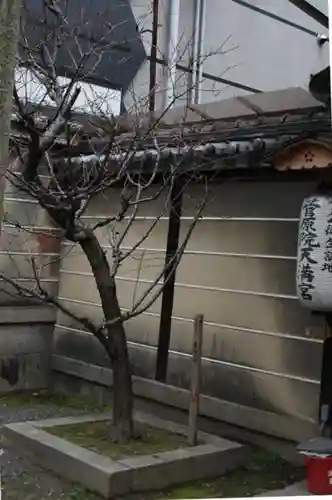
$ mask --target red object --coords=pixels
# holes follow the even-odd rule
[[[332,457],[308,456],[306,458],[307,484],[307,488],[309,493],[315,495],[327,495],[332,494]]]

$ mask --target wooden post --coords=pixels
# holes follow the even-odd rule
[[[175,260],[179,245],[179,239],[181,219],[184,182],[183,178],[179,175],[174,181],[171,193],[171,202],[166,249],[164,281],[165,283],[162,294],[157,353],[155,380],[165,383],[167,376],[167,371],[171,330],[172,317],[176,276],[176,270],[177,266]],[[173,265],[169,265],[173,260]]]
[[[201,379],[201,364],[202,352],[203,330],[203,314],[198,314],[194,320],[193,352],[192,355],[192,371],[191,384],[190,399],[189,412],[188,435],[188,442],[190,446],[197,446],[197,441],[198,427],[197,423],[199,411],[199,403]]]

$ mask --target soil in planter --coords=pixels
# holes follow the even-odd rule
[[[136,424],[135,429],[137,437],[127,444],[122,444],[111,441],[111,421],[103,421],[101,422],[93,422],[52,427],[53,428],[47,428],[47,432],[62,438],[68,441],[88,449],[107,456],[113,459],[142,455],[156,454],[180,448],[188,447],[187,437],[164,430],[141,424]]]

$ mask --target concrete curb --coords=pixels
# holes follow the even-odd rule
[[[161,489],[188,481],[209,478],[220,475],[243,464],[248,455],[249,449],[237,443],[205,433],[199,432],[199,439],[203,444],[193,447],[183,448],[158,454],[124,458],[116,461],[66,441],[43,430],[55,426],[107,420],[110,418],[110,413],[96,415],[58,418],[31,422],[6,424],[2,429],[2,435],[4,440],[19,448],[23,452],[28,455],[30,459],[68,479],[82,484],[87,488],[107,498],[111,498],[130,493]],[[186,427],[142,413],[135,413],[135,420],[161,429],[170,430],[178,434],[186,435]]]

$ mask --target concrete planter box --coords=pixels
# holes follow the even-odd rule
[[[19,449],[30,457],[30,459],[68,479],[82,484],[87,488],[107,498],[111,498],[125,494],[153,490],[160,490],[178,484],[194,480],[211,478],[222,474],[243,464],[247,456],[248,450],[245,446],[205,433],[199,433],[199,440],[202,444],[195,447],[183,448],[158,454],[130,457],[114,460],[83,448],[47,432],[47,428],[55,426],[101,421],[110,419],[110,413],[99,415],[62,418],[39,421],[9,424],[3,427],[3,439]],[[145,414],[135,413],[135,421],[184,435],[187,433],[186,427]]]

